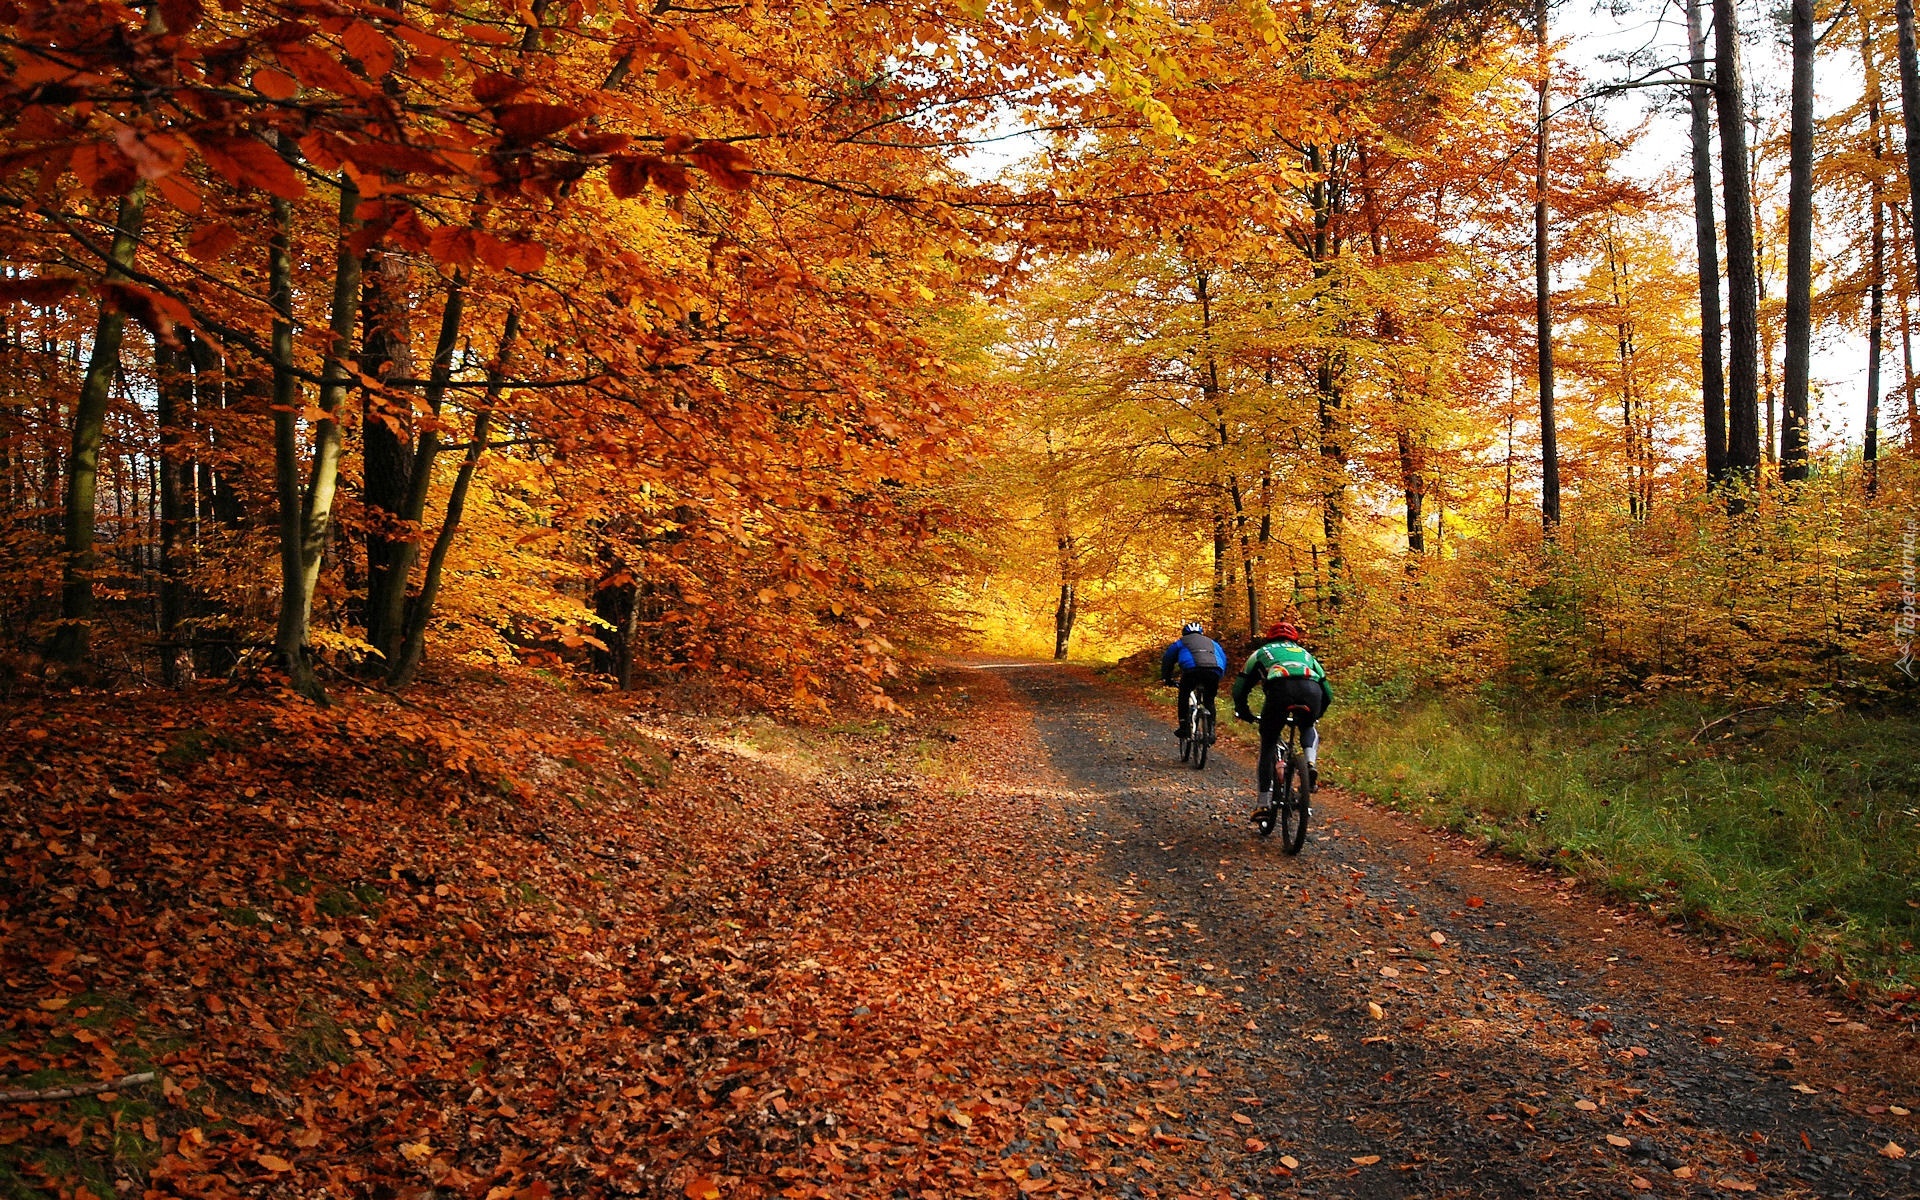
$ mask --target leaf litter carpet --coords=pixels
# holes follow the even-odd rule
[[[0,1108],[0,1183],[22,1193],[383,1197],[1068,1196],[1911,1195],[1908,1043],[1727,968],[1657,930],[1637,929],[1551,884],[1332,797],[1305,854],[1290,860],[1244,825],[1246,765],[1230,752],[1201,774],[1175,763],[1164,719],[1064,668],[954,669],[922,687],[905,727],[795,732],[535,690],[406,706],[371,698],[324,715],[229,697],[130,719],[104,699],[18,712],[6,727],[0,1089],[43,1088],[154,1070],[154,1084]]]

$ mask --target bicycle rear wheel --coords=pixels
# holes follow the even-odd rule
[[[1208,760],[1210,747],[1214,740],[1214,711],[1209,707],[1202,706],[1195,711],[1192,729],[1194,749],[1193,760],[1196,769],[1204,769]]]
[[[1303,751],[1296,745],[1297,727],[1290,725],[1285,746],[1286,760],[1279,792],[1283,800],[1279,803],[1282,851],[1290,855],[1299,853],[1304,844],[1310,810],[1311,781]]]
[[[1271,836],[1275,828],[1278,814],[1280,810],[1277,793],[1259,793],[1270,803],[1266,806],[1255,811],[1255,822],[1258,833],[1263,837]],[[1263,758],[1262,763],[1264,767],[1267,760]],[[1257,773],[1257,780],[1263,772]]]

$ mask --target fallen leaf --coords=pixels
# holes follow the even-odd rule
[[[416,1163],[426,1162],[433,1154],[432,1147],[427,1142],[416,1142],[412,1143],[402,1143],[399,1148],[402,1154],[408,1161]]]
[[[1430,941],[1436,946],[1441,946],[1445,944],[1447,940],[1444,934],[1439,931],[1431,931],[1428,936]]]
[[[1575,1102],[1576,1109],[1586,1112],[1590,1112],[1597,1111],[1598,1105],[1592,1101],[1583,1099]]]
[[[1911,1110],[1902,1106],[1896,1105],[1891,1105],[1888,1111],[1892,1114],[1898,1116],[1906,1116],[1911,1115]]]
[[[689,1200],[718,1200],[721,1193],[715,1181],[709,1176],[696,1176],[685,1185],[684,1191]]]
[[[1376,1020],[1384,1019],[1385,1015],[1384,1008],[1377,1002],[1369,1001],[1368,1006],[1369,1015]]]
[[[1617,1148],[1629,1148],[1632,1144],[1631,1139],[1617,1134],[1607,1134],[1605,1140],[1611,1145]]]
[[[1686,1165],[1673,1169],[1672,1173],[1675,1178],[1683,1180],[1690,1180],[1696,1175],[1696,1168],[1690,1165]]]
[[[1469,895],[1466,902],[1469,908],[1479,908],[1484,906],[1485,902],[1484,898],[1476,895]]]
[[[1290,1155],[1283,1155],[1279,1160],[1280,1164],[1291,1170],[1298,1169],[1300,1165],[1299,1161],[1294,1157]]]
[[[1757,1185],[1747,1181],[1730,1178],[1723,1178],[1715,1182],[1716,1187],[1726,1190],[1740,1192],[1752,1192],[1757,1191]]]
[[[293,1164],[287,1160],[276,1155],[264,1153],[256,1156],[255,1162],[270,1172],[281,1173],[291,1171]]]
[[[1366,1166],[1373,1165],[1381,1161],[1381,1156],[1377,1155],[1353,1156],[1351,1160],[1356,1166]]]
[[[1250,1137],[1244,1140],[1244,1148],[1249,1153],[1258,1153],[1263,1151],[1267,1148],[1266,1143],[1257,1138]]]
[[[1879,1149],[1878,1153],[1884,1157],[1896,1160],[1905,1158],[1908,1152],[1896,1142],[1890,1141]]]
[[[1791,1086],[1793,1091],[1808,1095],[1816,1094],[1818,1090],[1804,1083],[1796,1083]]]
[[[1231,1118],[1236,1123],[1249,1126],[1254,1123],[1251,1117],[1241,1113],[1234,1113]]]
[[[1652,1185],[1650,1181],[1643,1177],[1638,1176],[1630,1177],[1629,1184],[1636,1190],[1646,1191],[1651,1189]]]

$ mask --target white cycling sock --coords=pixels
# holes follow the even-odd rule
[[[1317,766],[1317,755],[1319,747],[1319,738],[1317,725],[1313,730],[1305,746],[1305,753],[1308,765],[1312,767]]]

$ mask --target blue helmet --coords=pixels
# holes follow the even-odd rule
[[[1198,621],[1189,621],[1182,625],[1181,635],[1200,634],[1204,632],[1203,624]]]

